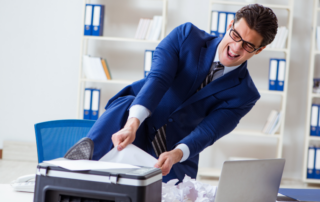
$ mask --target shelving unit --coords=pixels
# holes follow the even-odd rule
[[[302,173],[302,180],[306,183],[320,184],[320,179],[308,179],[307,176],[307,165],[308,153],[308,149],[312,141],[313,142],[317,142],[319,146],[320,144],[320,137],[314,136],[310,136],[310,127],[311,111],[311,107],[312,103],[315,98],[320,98],[320,94],[316,94],[312,92],[313,86],[313,82],[315,67],[315,56],[320,55],[320,51],[316,49],[316,28],[318,23],[317,18],[318,20],[318,15],[320,10],[319,5],[319,0],[314,0],[313,13],[313,20],[311,38],[310,62],[308,85],[308,90],[307,88],[308,95],[307,104],[307,108],[305,136],[304,153],[304,157]]]
[[[258,90],[262,97],[265,96],[280,96],[281,98],[280,108],[282,114],[280,127],[279,132],[273,135],[264,134],[260,131],[253,130],[247,129],[238,129],[238,127],[228,135],[245,136],[251,138],[263,138],[276,139],[277,143],[277,149],[275,158],[281,158],[282,154],[283,145],[284,127],[286,111],[287,96],[289,68],[290,66],[290,53],[292,32],[293,12],[293,0],[288,0],[288,5],[261,4],[272,9],[282,9],[287,10],[288,14],[287,21],[288,34],[287,41],[287,47],[283,49],[267,48],[263,50],[261,54],[268,51],[268,52],[283,53],[285,54],[286,64],[286,69],[284,91],[271,91],[267,89],[258,89]],[[209,3],[209,10],[208,31],[210,31],[211,13],[212,9],[212,5],[217,4],[231,6],[244,6],[249,4],[246,2],[241,2],[223,1],[211,0]],[[199,168],[198,177],[219,177],[221,170],[218,168]]]
[[[151,3],[154,2],[162,2],[162,27],[161,31],[160,40],[152,41],[148,40],[144,40],[132,38],[117,37],[105,36],[84,36],[82,31],[81,43],[80,58],[78,90],[77,114],[77,118],[83,118],[83,99],[84,93],[85,83],[90,82],[90,83],[111,84],[117,84],[128,85],[135,81],[131,80],[120,79],[106,80],[101,80],[85,79],[82,66],[83,55],[88,54],[88,46],[89,42],[95,40],[111,42],[127,43],[148,44],[157,44],[165,37],[166,33],[167,14],[167,10],[168,0],[139,0],[142,1],[147,1]],[[84,25],[85,6],[87,3],[91,3],[90,0],[83,0],[82,28]],[[141,76],[143,73],[143,64],[141,64]],[[109,16],[106,12],[104,17]],[[138,23],[139,18],[136,22]],[[131,34],[134,36],[134,33]],[[141,18],[143,17],[145,16],[141,16]]]

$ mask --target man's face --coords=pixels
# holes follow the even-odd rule
[[[241,64],[250,58],[254,55],[260,53],[265,47],[265,46],[260,48],[260,49],[250,53],[245,50],[242,45],[243,41],[237,42],[232,39],[229,34],[231,27],[233,23],[233,19],[228,26],[226,34],[220,43],[218,51],[219,51],[219,59],[221,63],[225,66],[236,66]],[[256,49],[260,47],[263,37],[254,30],[249,28],[249,27],[245,19],[242,18],[236,22],[233,27],[233,28],[238,35],[245,41],[248,42],[253,45]]]

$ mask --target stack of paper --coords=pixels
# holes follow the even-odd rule
[[[154,16],[153,19],[151,19],[141,18],[139,22],[137,30],[135,36],[136,39],[154,40],[158,40],[160,36],[162,25],[162,16]]]
[[[110,80],[112,79],[109,67],[108,68],[108,64],[106,60],[99,57],[93,57],[88,55],[84,55],[83,58],[83,68],[84,74],[87,79],[104,80]]]
[[[272,110],[269,115],[264,127],[262,131],[263,133],[268,134],[275,134],[275,132],[279,129],[281,120],[281,112],[278,113],[276,110]]]
[[[280,27],[278,27],[278,30],[276,35],[275,38],[272,43],[267,46],[269,48],[276,48],[280,49],[285,48],[285,45],[288,34],[288,29],[284,26]]]

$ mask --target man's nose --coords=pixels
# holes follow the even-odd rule
[[[234,47],[235,51],[239,51],[243,49],[243,46],[242,48],[243,41],[239,41],[241,42],[236,42]]]

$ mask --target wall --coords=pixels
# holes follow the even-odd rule
[[[77,88],[82,29],[82,1],[73,0],[65,1],[43,1],[37,0],[21,1],[3,1],[0,8],[0,23],[2,27],[0,34],[0,91],[1,95],[0,104],[0,149],[4,140],[25,141],[31,142],[35,141],[33,128],[35,123],[51,120],[76,118]],[[285,132],[283,156],[287,160],[285,170],[284,177],[301,179],[305,122],[310,45],[312,10],[313,0],[306,1],[295,1],[293,31],[288,89],[288,101],[285,126]],[[130,79],[135,80],[142,78],[144,49],[154,49],[155,44],[145,44],[118,42],[93,41],[89,45],[88,50],[89,54],[107,58],[114,78]],[[111,36],[133,37],[140,17],[151,17],[155,14],[161,14],[161,3],[152,3],[148,1],[134,0],[122,0],[116,1],[107,0],[103,1],[91,1],[95,3],[102,2],[106,3],[105,34]],[[203,152],[200,161],[200,166],[220,166],[223,161],[233,156],[244,156],[265,158],[272,157],[275,144],[274,140],[227,136]],[[167,33],[180,24],[187,22],[192,22],[201,29],[207,30],[208,24],[208,0],[169,0],[168,13]],[[242,121],[243,126],[249,125],[259,130],[263,125],[270,110],[279,108],[280,99],[276,97],[263,97],[251,114]],[[284,56],[266,52],[249,61],[249,69],[258,87],[267,89],[268,57],[284,57]],[[110,97],[120,90],[125,85],[87,84],[87,86],[102,87],[101,110]],[[286,13],[279,11],[279,25],[285,25]],[[263,1],[271,3],[277,2],[272,0]]]

